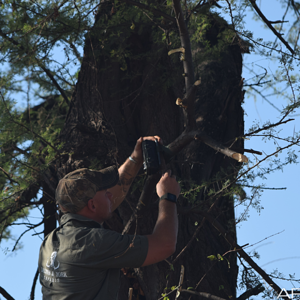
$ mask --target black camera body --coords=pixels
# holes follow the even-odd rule
[[[142,143],[142,147],[144,163],[144,170],[146,170],[147,174],[148,175],[152,175],[158,172],[161,168],[161,154],[167,164],[170,159],[171,159],[173,155],[170,150],[166,147],[160,144],[159,144],[157,140],[154,141],[150,140],[144,140]]]
[[[150,140],[146,140],[142,142],[142,146],[144,165],[144,170],[146,170],[147,174],[148,175],[152,175],[156,173],[160,170],[161,162],[159,150],[159,145],[156,139],[155,141]]]

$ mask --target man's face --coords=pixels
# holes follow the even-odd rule
[[[112,197],[113,196],[109,191],[105,190],[103,190],[97,192],[93,199],[93,203],[95,207],[97,220],[100,223],[108,219],[112,216],[112,206],[113,208]]]

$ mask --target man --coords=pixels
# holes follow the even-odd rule
[[[178,225],[176,205],[176,201],[180,192],[180,187],[175,178],[169,171],[162,176],[156,187],[157,194],[160,198],[158,218],[152,234],[145,236],[122,235],[116,232],[102,228],[101,224],[110,217],[112,213],[123,201],[133,180],[142,165],[142,150],[141,145],[143,138],[140,138],[137,142],[132,154],[119,169],[111,167],[98,171],[83,169],[76,170],[68,174],[59,182],[56,192],[56,200],[64,214],[61,219],[61,225],[48,235],[43,242],[40,249],[39,263],[40,279],[44,299],[58,300],[77,299],[113,300],[117,299],[120,272],[120,268],[145,266],[159,262],[173,254],[176,246]],[[159,136],[144,138],[161,142]]]

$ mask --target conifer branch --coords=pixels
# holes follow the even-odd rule
[[[17,122],[11,114],[9,110],[6,105],[5,100],[0,90],[0,94],[6,110],[11,119],[12,122],[21,127],[22,127],[29,132],[33,133],[33,135],[40,139],[43,142],[50,147],[60,156],[60,152],[52,145],[41,136],[30,128],[29,128],[25,125],[19,122]]]
[[[66,40],[66,44],[67,43],[69,44],[71,49],[72,49],[74,54],[78,60],[80,64],[82,63],[82,59],[80,54],[76,47],[75,46],[70,40],[70,42]]]
[[[36,197],[37,194],[41,186],[36,183],[38,182],[35,182],[25,189],[21,191],[16,192],[1,200],[13,199],[13,197],[17,197],[12,202],[9,207],[9,208],[6,207],[0,211],[0,216],[2,216],[2,219],[0,219],[0,224],[3,224],[1,229],[0,238],[0,242],[2,237],[3,231],[8,227],[12,225],[10,224],[6,224],[6,221],[16,213],[21,211],[26,207],[33,205],[35,205],[44,204],[40,202],[42,201],[31,202],[30,200]]]
[[[158,16],[161,16],[170,21],[174,23],[176,22],[176,19],[171,16],[167,14],[162,11],[158,10],[154,8],[139,2],[131,0],[120,0],[134,6],[147,10]]]
[[[11,184],[14,183],[18,184],[19,186],[19,183],[13,179],[12,178],[9,173],[5,171],[1,166],[0,169],[5,175],[9,180]]]
[[[44,66],[43,65],[41,61],[36,57],[35,58],[36,62],[39,67],[43,70],[53,83],[55,86],[59,91],[66,102],[69,106],[70,103],[67,96],[65,92],[60,86],[54,77],[49,69]],[[28,55],[30,54],[20,43],[13,39],[8,36],[0,29],[0,36],[1,36],[5,39],[11,43],[16,46],[23,51]]]
[[[50,70],[43,66],[41,62],[37,59],[37,63],[39,67],[43,70],[53,83],[59,91],[64,99],[69,106],[70,104],[70,102],[65,92],[60,86],[52,74]]]

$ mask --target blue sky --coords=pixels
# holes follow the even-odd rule
[[[266,187],[277,188],[285,187],[285,190],[264,190],[261,197],[261,204],[263,208],[258,213],[255,209],[250,209],[248,220],[238,225],[238,244],[243,245],[248,243],[256,245],[246,248],[247,252],[256,250],[261,257],[255,260],[265,271],[269,273],[277,269],[285,275],[294,274],[300,279],[300,273],[299,269],[300,261],[299,247],[300,243],[297,237],[297,215],[300,210],[299,191],[300,184],[299,179],[299,165],[286,166],[283,172],[279,171],[268,176],[268,179],[264,181]],[[1,244],[0,253],[0,260],[1,270],[6,270],[0,272],[0,285],[17,300],[28,299],[33,279],[37,266],[38,252],[41,239],[37,236],[32,236],[28,232],[21,240],[24,247],[15,253],[10,252],[14,244],[12,241]],[[278,111],[260,97],[255,98],[246,94],[244,108],[246,113],[245,120],[245,128],[249,128],[255,119],[262,125],[267,119],[271,119],[275,122],[279,120]],[[268,18],[272,20],[282,19],[282,11],[278,1],[270,0],[256,1]],[[264,153],[262,157],[275,151],[277,145],[261,142],[260,138],[245,141],[245,148],[258,150]],[[264,66],[272,75],[278,67],[275,63],[263,59],[254,55],[244,55],[244,63],[249,66],[258,65]],[[245,26],[254,31],[256,37],[261,36],[266,39],[274,40],[269,29],[264,29],[262,22],[258,21],[253,22],[249,13],[246,20],[251,26]],[[294,116],[295,121],[282,126],[282,135],[293,135],[294,131],[300,131],[299,112]],[[287,289],[300,288],[300,284],[292,286],[289,282],[274,280],[279,286]],[[36,223],[40,221],[39,211],[33,210],[29,217],[32,222]],[[15,226],[12,231],[14,236],[18,237],[24,230],[24,226]],[[273,97],[271,101],[281,109],[282,99]],[[35,291],[36,299],[42,299],[39,284]],[[252,76],[244,69],[243,76],[246,80]],[[243,207],[239,206],[235,209],[237,217],[241,212]],[[251,159],[255,159],[252,155],[246,154]],[[258,300],[261,296],[251,297]],[[4,299],[1,295],[0,299]]]
[[[261,197],[261,204],[263,208],[259,213],[254,209],[250,210],[248,221],[244,222],[238,226],[238,241],[239,245],[243,245],[247,243],[257,245],[244,249],[248,252],[258,251],[260,258],[254,260],[268,273],[272,273],[276,269],[288,278],[290,274],[295,274],[296,279],[300,279],[300,272],[299,267],[300,263],[299,242],[297,238],[297,229],[298,212],[300,207],[299,200],[299,165],[287,165],[284,170],[268,175],[268,179],[264,181],[266,187],[275,188],[280,188],[285,187],[285,190],[264,190]],[[244,109],[246,113],[245,120],[245,128],[249,128],[254,120],[258,121],[261,125],[269,119],[278,122],[281,117],[276,109],[261,98],[247,97],[246,94]],[[269,20],[280,20],[283,16],[278,1],[268,1],[256,1]],[[258,56],[252,55],[244,55],[244,64],[251,66],[260,65],[267,69],[269,74],[274,74],[279,67],[274,62],[265,60]],[[271,142],[262,142],[260,138],[254,138],[245,142],[245,148],[261,151],[266,155],[276,151],[277,145]],[[247,23],[251,24],[251,28],[254,32],[255,37],[262,37],[266,40],[270,40],[272,35],[269,29],[265,29],[261,21],[252,22],[249,14],[247,17]],[[294,132],[300,131],[300,109],[293,116],[296,120],[281,127],[281,136],[293,136]],[[300,287],[300,283],[293,285],[289,282],[275,279],[274,280],[279,286],[288,290]],[[283,98],[277,97],[270,97],[271,102],[280,109],[287,104]],[[243,77],[247,80],[248,73],[244,67]],[[242,211],[239,206],[236,210],[237,215]],[[256,296],[251,299],[261,299],[261,296]],[[299,156],[299,146],[295,148]],[[278,156],[283,157],[287,153],[282,153]],[[288,87],[287,92],[291,94],[292,92]],[[265,288],[270,289],[266,283]],[[247,154],[250,159],[252,155]],[[257,180],[261,183],[261,178]]]

